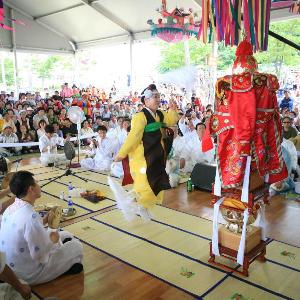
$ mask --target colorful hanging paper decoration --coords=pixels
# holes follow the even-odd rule
[[[5,30],[9,30],[13,31],[15,30],[11,27],[4,24],[4,19],[5,19],[20,25],[24,25],[25,27],[25,23],[22,21],[17,19],[7,18],[4,13],[4,9],[3,0],[0,0],[0,27],[4,29]]]
[[[300,1],[298,0],[291,4],[289,12],[290,11],[292,13],[296,14],[300,14]]]
[[[266,50],[268,45],[268,35],[270,19],[271,4],[271,0],[202,0],[202,20],[198,35],[198,39],[202,38],[203,43],[211,42],[213,38],[218,41],[224,41],[226,45],[238,45],[241,40],[241,31],[245,31],[246,38],[252,45],[255,51],[260,50]]]
[[[187,40],[191,37],[198,35],[199,28],[199,24],[195,24],[194,18],[195,14],[194,15],[191,8],[187,13],[183,8],[175,8],[172,12],[168,12],[166,2],[166,0],[162,0],[162,5],[161,9],[156,9],[161,14],[162,18],[159,18],[157,24],[154,23],[152,19],[147,22],[151,27],[151,35],[156,36],[161,39],[167,42],[174,42],[174,43],[182,41]]]

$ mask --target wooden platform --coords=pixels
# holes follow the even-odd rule
[[[91,245],[84,243],[84,274],[72,276],[65,276],[49,283],[34,287],[34,291],[42,298],[52,296],[58,297],[60,300],[69,299],[169,299],[190,299],[195,298],[195,295],[190,294],[185,291],[141,270],[100,251]],[[269,238],[277,240],[300,247],[300,233],[299,228],[300,204],[299,202],[287,200],[280,196],[273,198],[270,205],[266,210],[266,233]],[[210,204],[211,196],[208,192],[195,191],[187,193],[184,183],[177,188],[166,192],[164,206],[185,213],[207,219],[212,220],[213,210]],[[276,299],[276,295],[258,288],[254,281],[254,285],[241,281],[239,285],[232,281],[234,277],[225,274],[226,284],[231,282],[229,291],[234,287],[247,298],[247,291],[251,291],[258,294],[260,299]],[[114,208],[112,206],[98,211],[92,211],[72,220],[65,221],[63,226],[67,226],[102,214]],[[206,299],[220,299],[219,283],[201,296]],[[23,164],[32,164],[36,161],[32,159],[28,161],[23,161]],[[300,257],[295,257],[298,266]],[[207,247],[205,255],[209,253],[209,247]],[[297,286],[297,282],[289,284]],[[287,244],[285,249],[290,250]],[[300,269],[299,267],[295,267],[296,271]],[[267,259],[268,257],[268,247],[267,249]],[[270,244],[271,252],[273,249]]]

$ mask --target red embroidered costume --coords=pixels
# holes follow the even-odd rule
[[[248,158],[248,164],[251,161],[251,171],[257,170],[260,176],[265,176],[266,182],[273,183],[282,180],[288,176],[287,171],[283,161],[281,151],[282,131],[280,117],[277,103],[276,92],[279,86],[276,76],[257,72],[257,63],[253,55],[251,43],[250,45],[245,39],[238,47],[236,53],[236,59],[233,66],[233,75],[220,78],[217,82],[216,87],[216,93],[215,112],[210,119],[202,145],[204,152],[212,148],[211,135],[217,136],[217,162],[220,181],[222,188],[227,188],[236,187],[242,185],[245,178],[250,174],[245,174],[247,157],[251,156],[251,160]]]

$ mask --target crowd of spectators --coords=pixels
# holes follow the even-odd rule
[[[21,93],[17,98],[12,91],[9,95],[2,90],[0,97],[0,143],[16,143],[37,142],[41,136],[45,134],[45,126],[49,124],[54,126],[55,133],[60,137],[76,136],[78,127],[69,120],[67,112],[70,107],[76,105],[82,108],[87,119],[82,123],[81,135],[91,134],[92,132],[96,132],[98,127],[102,125],[109,129],[121,127],[124,119],[131,119],[133,114],[142,110],[143,106],[140,100],[139,92],[129,93],[129,95],[117,98],[115,86],[109,92],[93,87],[82,89],[77,88],[74,84],[71,88],[66,82],[62,87],[60,91],[55,91],[52,96],[48,93],[42,96],[39,92],[31,93]],[[173,99],[176,103],[180,112],[179,133],[183,135],[195,130],[197,123],[205,123],[206,119],[210,117],[213,112],[213,106],[209,104],[204,106],[205,99],[201,99],[194,94],[188,99],[184,92],[171,86],[162,85],[160,88],[161,96],[161,110],[167,110],[169,100]],[[295,90],[284,90],[282,97],[278,97],[283,126],[283,136],[287,139],[298,137],[300,126],[300,118],[297,100],[297,86]],[[4,156],[10,156],[38,151],[38,147],[9,147],[0,149],[0,154]],[[298,147],[296,142],[297,150],[300,150],[300,146]]]
[[[120,99],[116,99],[115,90],[114,86],[108,94],[102,89],[98,89],[94,87],[83,89],[79,89],[74,85],[70,88],[67,82],[62,87],[61,91],[55,91],[53,95],[46,93],[43,98],[39,92],[31,93],[21,93],[17,99],[12,91],[9,95],[2,91],[0,95],[0,143],[15,143],[38,142],[39,138],[45,134],[45,126],[49,124],[54,126],[55,132],[60,137],[76,136],[77,132],[77,126],[70,121],[67,114],[68,109],[72,106],[77,106],[81,107],[87,119],[82,124],[81,135],[90,134],[97,131],[97,128],[101,125],[105,126],[108,130],[112,128],[121,127],[124,119],[131,119],[133,114],[142,110],[143,105],[137,92],[124,96]],[[196,124],[212,114],[212,105],[204,107],[199,98],[194,94],[188,100],[181,90],[180,91],[173,87],[165,86],[160,87],[164,93],[161,94],[161,109],[166,110],[168,107],[168,102],[171,98],[176,101],[178,107],[181,111],[182,120],[184,120],[184,124],[179,128],[184,131],[195,129]],[[1,147],[0,154],[6,157],[38,151],[38,147]]]

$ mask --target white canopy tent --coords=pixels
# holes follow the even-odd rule
[[[129,44],[130,54],[130,69],[131,79],[133,74],[132,67],[132,46],[134,42],[152,38],[147,20],[150,19],[157,20],[159,16],[155,9],[161,7],[161,0],[42,0],[9,0],[4,1],[5,15],[11,18],[20,19],[27,25],[10,24],[16,31],[0,30],[0,50],[13,51],[14,55],[15,79],[17,78],[17,51],[70,54],[75,56],[76,52],[89,47],[99,46],[104,44],[125,43]],[[168,8],[179,7],[192,8],[194,12],[198,12],[201,16],[201,0],[168,0]],[[287,19],[293,17],[297,17],[290,14],[288,8],[272,11],[271,16],[271,21]],[[18,92],[16,83],[16,91]]]
[[[161,6],[161,0],[42,0],[9,0],[4,2],[6,15],[8,16],[12,15],[16,18],[24,21],[27,26],[15,25],[15,37],[13,37],[13,33],[9,31],[1,30],[1,47],[12,50],[15,46],[17,50],[49,52],[76,53],[76,50],[83,49],[90,46],[100,45],[104,43],[122,43],[151,38],[150,29],[147,23],[147,19],[158,19],[158,14],[155,9]],[[171,9],[177,5],[180,7],[191,8],[195,11],[201,11],[201,0],[168,0],[168,7]],[[280,20],[293,17],[286,8],[278,10],[272,11],[271,20]]]

